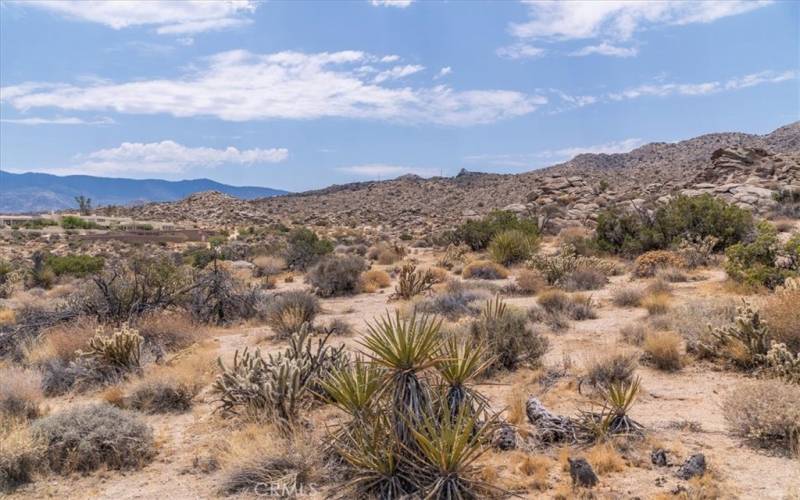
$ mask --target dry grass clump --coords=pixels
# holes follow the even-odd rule
[[[481,312],[480,301],[486,301],[491,297],[488,291],[470,286],[465,282],[453,280],[448,283],[446,288],[441,292],[421,300],[415,304],[414,309],[420,312],[428,314],[438,314],[454,321],[463,316],[474,316]]]
[[[284,438],[278,431],[262,425],[251,424],[233,435],[220,457],[224,468],[220,493],[227,495],[241,493],[247,493],[259,496],[294,497],[303,493],[316,481],[320,479],[323,469],[316,443],[306,436],[292,435]]]
[[[672,287],[670,283],[660,278],[655,278],[646,285],[643,292],[647,295],[657,294],[661,294],[670,295],[672,292]]]
[[[512,459],[515,466],[516,472],[526,478],[526,486],[531,489],[542,491],[547,490],[550,486],[548,479],[549,471],[553,464],[549,458],[543,455],[534,455],[526,453],[516,453]]]
[[[206,327],[193,321],[190,314],[183,312],[160,312],[146,315],[135,324],[137,330],[147,344],[168,351],[177,351],[188,347],[208,335],[208,331]]]
[[[789,350],[795,353],[800,353],[800,311],[800,290],[788,290],[771,295],[766,299],[761,308],[761,313],[770,331],[774,341],[784,343]]]
[[[32,419],[40,416],[40,405],[43,398],[41,387],[41,377],[37,372],[12,365],[13,366],[0,367],[0,418],[11,418]]]
[[[368,270],[362,273],[359,279],[359,288],[362,292],[369,293],[373,293],[379,289],[383,289],[389,287],[391,283],[391,277],[385,271],[375,269],[371,270]]]
[[[678,268],[670,266],[658,270],[655,275],[656,279],[659,279],[670,283],[674,283],[687,282],[689,278],[686,273],[682,270]]]
[[[485,279],[489,280],[504,279],[508,277],[509,271],[503,266],[497,263],[487,260],[477,260],[471,262],[464,267],[462,271],[462,276],[466,279]]]
[[[5,417],[0,417],[0,493],[9,493],[19,486],[32,481],[34,476],[41,468],[42,456],[44,449],[42,443],[33,436],[29,426],[21,420]]]
[[[601,475],[613,472],[618,472],[623,471],[626,465],[625,461],[618,451],[610,444],[606,443],[596,445],[587,452],[587,459],[590,463],[597,474]]]
[[[643,343],[646,337],[649,332],[646,326],[645,326],[640,323],[630,323],[620,328],[620,333],[623,340],[627,343],[632,345],[639,346]]]
[[[33,435],[46,445],[45,458],[51,470],[65,474],[72,472],[88,472],[104,466],[110,469],[131,469],[140,467],[151,459],[155,453],[153,435],[150,426],[142,422],[133,414],[106,404],[74,407],[35,421],[32,426]]]
[[[319,299],[305,291],[290,291],[274,297],[272,301],[267,308],[266,315],[266,322],[280,338],[284,338],[300,330],[303,324],[313,324],[314,319],[320,311]]]
[[[0,308],[0,326],[3,326],[13,324],[16,320],[16,314],[14,310],[9,308]]]
[[[545,288],[546,284],[546,281],[539,271],[527,269],[522,269],[518,274],[515,281],[517,290],[521,293],[527,295],[535,295]]]
[[[682,257],[674,252],[662,250],[648,251],[636,258],[633,267],[632,274],[637,277],[653,277],[659,270],[671,267],[674,268],[686,268],[686,263]]]
[[[800,454],[800,386],[785,383],[775,379],[768,380],[753,380],[744,382],[735,387],[723,402],[723,413],[733,433],[762,447],[787,452],[796,456]]]
[[[644,292],[640,287],[632,286],[624,286],[613,289],[611,293],[612,302],[619,307],[639,307],[644,297]]]
[[[307,281],[314,287],[317,294],[322,297],[329,297],[353,294],[359,292],[359,278],[367,266],[365,261],[360,257],[353,255],[336,255],[323,257],[314,267],[310,269],[306,277]]]
[[[668,371],[677,371],[683,366],[682,339],[680,335],[674,332],[652,332],[645,337],[643,347],[647,361],[655,367],[661,370]]]
[[[545,322],[554,330],[559,330],[567,327],[569,319],[578,321],[596,318],[596,313],[590,296],[581,294],[569,295],[559,290],[550,290],[541,293],[537,299],[540,310],[532,307],[529,311],[529,315],[532,319]]]
[[[253,275],[255,277],[272,277],[279,274],[288,267],[287,266],[285,259],[274,256],[259,256],[254,258],[252,262],[254,266]]]
[[[386,242],[381,242],[367,250],[367,258],[374,261],[381,265],[390,265],[402,259],[406,254],[406,250],[403,246]]]
[[[670,307],[671,299],[669,295],[662,293],[655,293],[647,296],[642,300],[642,306],[647,310],[650,315],[663,315],[670,311]]]
[[[191,407],[193,400],[204,386],[208,384],[212,376],[214,365],[213,355],[207,352],[198,352],[171,365],[158,366],[149,372],[139,381],[134,384],[128,396],[124,399],[124,403],[131,408],[148,413],[180,413],[188,411]]]
[[[36,366],[42,366],[51,362],[69,363],[78,357],[78,351],[86,349],[90,340],[95,334],[99,325],[95,319],[87,317],[80,317],[74,320],[54,326],[44,330],[37,341],[26,347],[25,356],[27,362]]]
[[[585,363],[583,376],[581,378],[581,383],[587,383],[595,387],[603,388],[607,388],[614,384],[629,384],[632,382],[634,373],[638,365],[638,357],[636,353],[619,349],[614,349],[587,359]]]

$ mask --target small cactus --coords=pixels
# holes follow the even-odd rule
[[[80,357],[94,361],[101,365],[115,368],[125,371],[131,371],[140,368],[141,347],[143,340],[138,331],[123,325],[121,329],[116,331],[110,336],[104,335],[101,329],[97,330],[95,335],[89,342],[87,351],[78,351]]]

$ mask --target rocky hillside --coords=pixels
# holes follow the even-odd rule
[[[443,227],[497,208],[549,217],[554,229],[575,222],[590,224],[599,208],[662,198],[680,193],[693,194],[709,192],[758,211],[766,211],[775,203],[771,195],[778,190],[800,189],[800,121],[765,135],[734,133],[710,134],[675,143],[652,143],[623,154],[582,154],[565,163],[517,175],[487,174],[463,171],[453,178],[437,177],[426,179],[411,175],[388,181],[360,182],[297,194],[247,201],[232,199],[218,193],[200,193],[176,203],[147,204],[133,209],[137,217],[160,219],[185,219],[214,221],[220,224],[242,223],[296,222],[312,225],[371,225],[389,230],[418,232]]]

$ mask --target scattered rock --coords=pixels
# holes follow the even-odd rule
[[[652,464],[658,466],[663,467],[668,465],[667,455],[665,450],[661,448],[656,448],[651,453],[651,460]]]
[[[688,480],[694,477],[702,476],[706,470],[706,462],[704,454],[699,453],[693,455],[681,466],[677,472],[677,476],[682,479]]]
[[[590,464],[583,458],[574,459],[568,458],[570,469],[570,474],[573,486],[588,488],[590,488],[596,485],[598,481],[598,479]]]
[[[504,422],[495,432],[492,445],[496,448],[505,451],[515,449],[517,442],[517,434],[515,429],[510,425]]]

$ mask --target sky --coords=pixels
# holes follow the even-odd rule
[[[179,180],[203,177],[234,185],[256,185],[298,191],[363,180],[392,178],[405,174],[454,176],[459,170],[516,173],[556,164],[584,152],[625,152],[652,141],[672,142],[711,132],[735,131],[764,134],[800,118],[800,1],[579,1],[565,2],[377,0],[327,1],[45,1],[0,0],[0,170]]]

